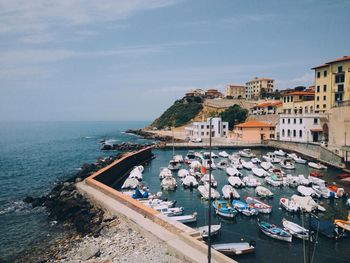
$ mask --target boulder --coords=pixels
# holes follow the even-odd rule
[[[100,249],[98,245],[97,244],[89,243],[90,244],[86,244],[84,247],[80,248],[78,252],[77,253],[78,257],[82,260],[86,260],[90,259],[95,256],[99,255],[100,251]]]

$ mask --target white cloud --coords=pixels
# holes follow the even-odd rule
[[[310,86],[314,84],[314,73],[312,72],[308,73],[306,73],[298,77],[296,77],[289,79],[277,79],[276,82],[277,88],[278,86],[280,90],[281,89],[293,88],[297,86],[306,86],[306,87]]]

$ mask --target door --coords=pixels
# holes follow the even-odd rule
[[[313,135],[313,142],[318,142],[318,132],[314,132]]]

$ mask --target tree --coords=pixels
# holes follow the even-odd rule
[[[260,94],[260,98],[265,99],[266,98],[268,94],[265,88],[261,88],[260,92],[259,96]]]
[[[220,115],[223,121],[227,121],[229,124],[229,129],[233,130],[234,125],[241,123],[245,121],[248,115],[248,110],[246,109],[241,108],[239,105],[236,104],[223,111]]]

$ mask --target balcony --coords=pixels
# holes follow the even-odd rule
[[[348,101],[343,101],[335,102],[335,103],[332,107],[332,108],[343,107],[350,106],[350,100],[346,100]]]

